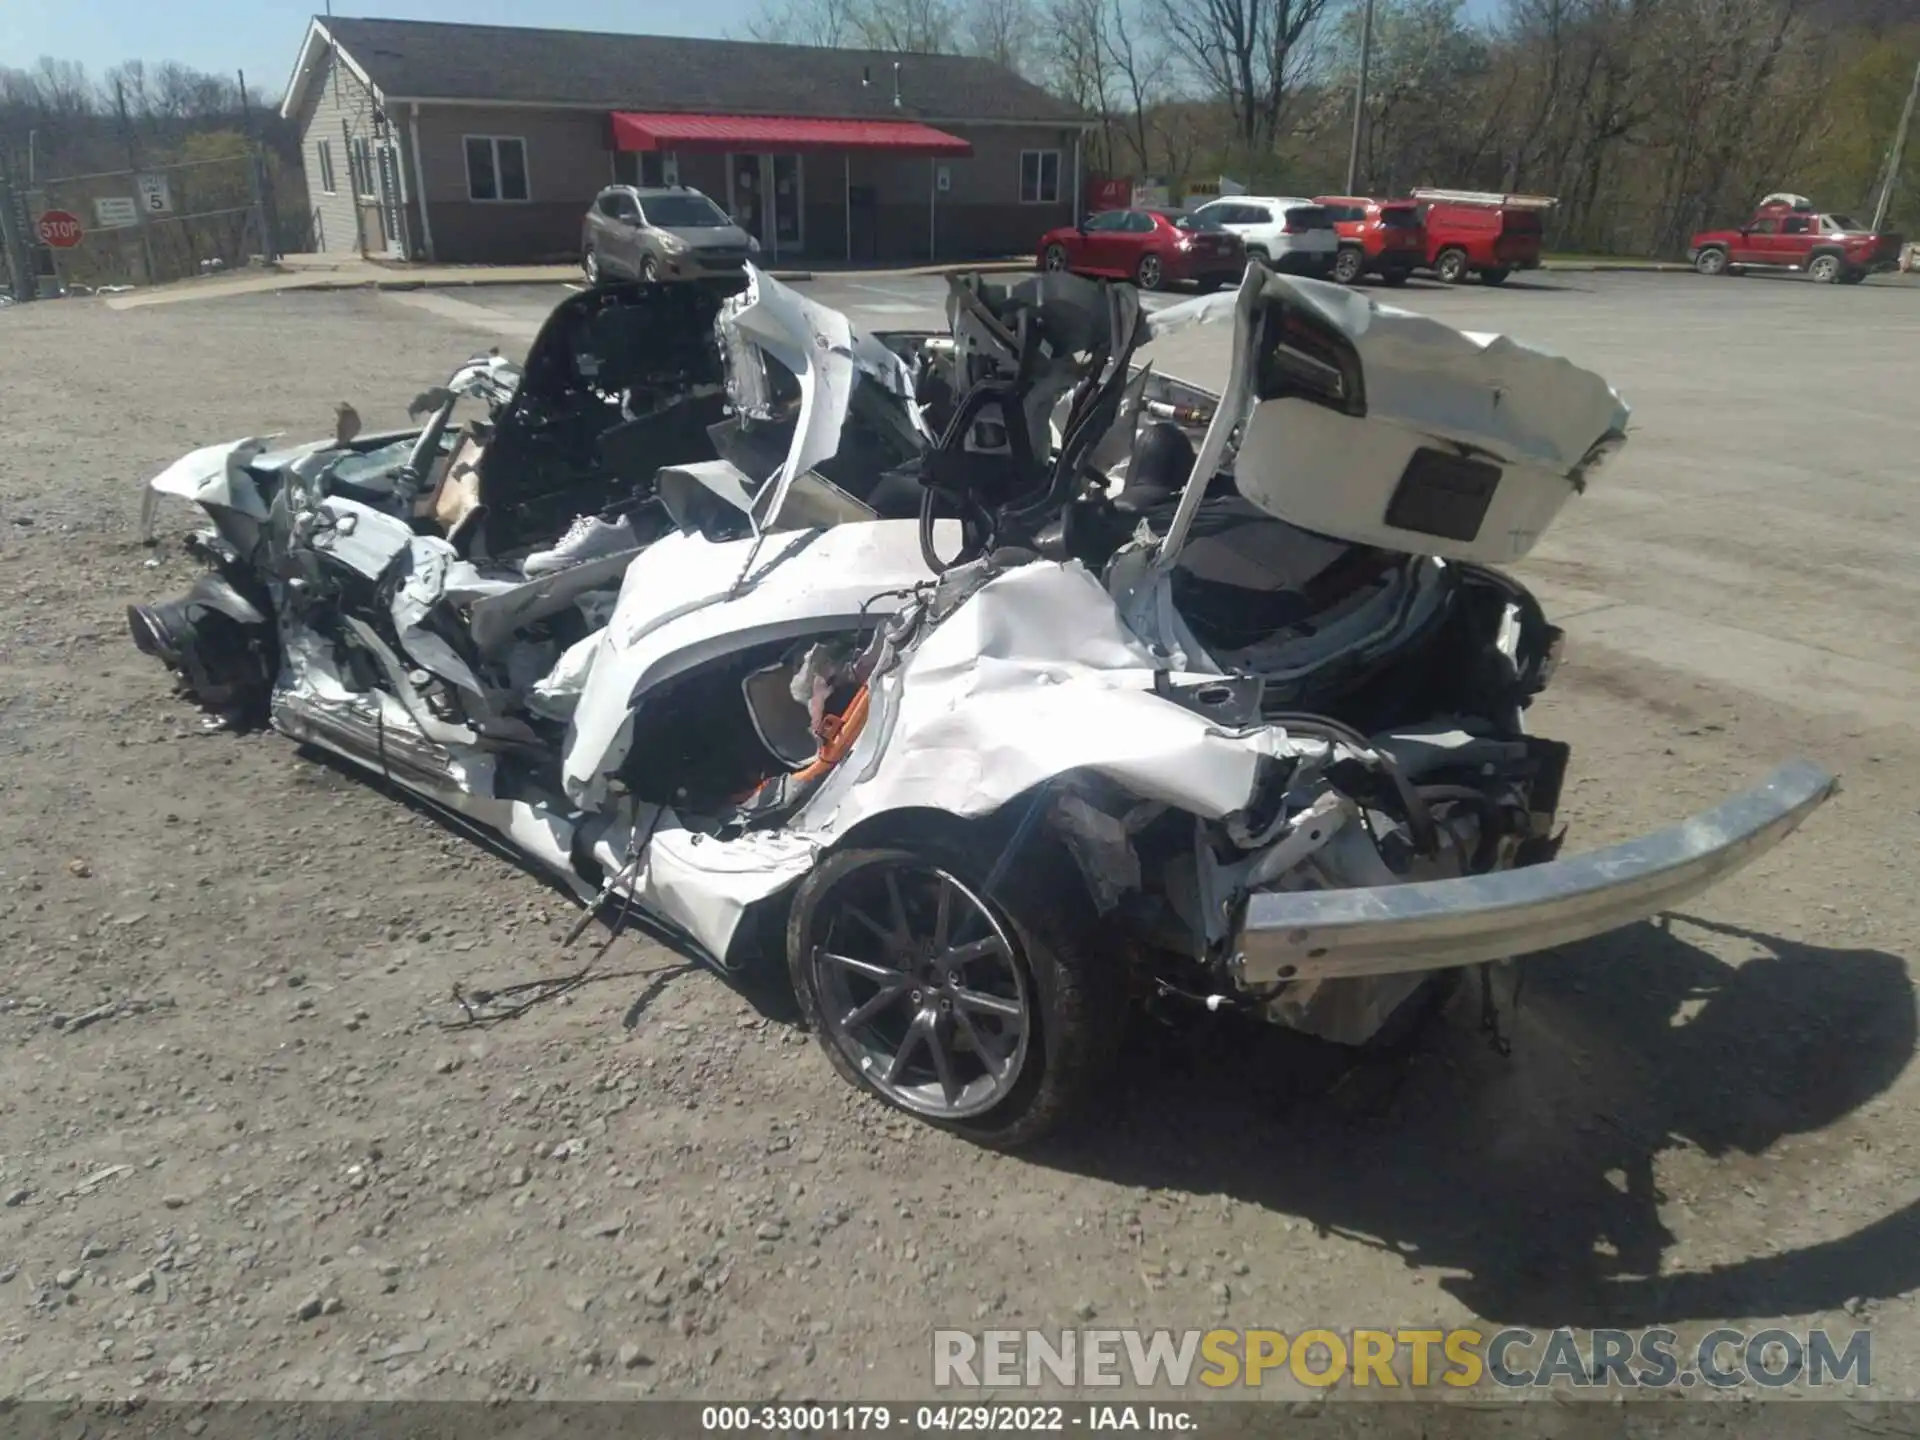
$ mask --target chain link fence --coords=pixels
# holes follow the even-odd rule
[[[15,298],[116,286],[158,284],[265,261],[313,247],[311,213],[301,204],[279,212],[272,158],[254,147],[233,145],[228,136],[205,136],[197,147],[214,152],[138,168],[43,179],[30,188],[15,186],[10,205],[0,183],[0,226],[9,232],[1,249]],[[62,217],[77,221],[79,242],[61,247],[46,242],[61,232],[70,237],[75,227]]]

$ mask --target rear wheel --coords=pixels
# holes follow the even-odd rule
[[[1491,285],[1501,285],[1510,277],[1511,269],[1504,267],[1497,267],[1489,269],[1482,270],[1479,277],[1484,284]]]
[[[1438,279],[1443,283],[1451,285],[1462,283],[1468,272],[1467,256],[1463,250],[1450,248],[1441,252],[1435,263],[1435,272]]]
[[[1830,253],[1814,256],[1808,266],[1807,273],[1812,280],[1819,283],[1830,284],[1838,282],[1842,277],[1844,266],[1839,256]]]
[[[1365,257],[1359,250],[1344,247],[1337,252],[1332,269],[1332,278],[1342,284],[1355,284],[1365,272]]]
[[[1150,253],[1142,256],[1136,268],[1136,281],[1141,289],[1149,291],[1159,290],[1164,280],[1164,271],[1161,259],[1156,255]]]
[[[1074,945],[1076,927],[1062,918],[1082,907],[1060,903],[1080,893],[1070,861],[1036,864],[1027,856],[989,891],[993,858],[962,846],[930,841],[907,848],[852,849],[830,856],[801,884],[787,927],[789,969],[802,1009],[838,1074],[899,1108],[985,1145],[1009,1149],[1037,1138],[1090,1100],[1117,1050],[1125,1018],[1124,973],[1109,949]]]
[[[1717,246],[1710,246],[1700,250],[1696,256],[1694,266],[1698,273],[1707,276],[1720,276],[1729,272],[1728,257],[1726,250]]]

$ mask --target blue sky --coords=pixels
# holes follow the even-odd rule
[[[250,86],[276,96],[286,81],[309,16],[325,12],[325,0],[0,0],[0,66],[26,67],[43,55],[80,61],[95,75],[125,59],[176,60],[203,70],[229,73],[244,68]],[[335,0],[333,13],[663,34],[708,35],[739,33],[759,8],[757,0],[702,0],[696,4],[642,0],[500,0]]]

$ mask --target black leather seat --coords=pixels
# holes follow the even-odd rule
[[[1139,515],[1173,498],[1185,483],[1196,459],[1195,447],[1184,431],[1175,423],[1161,421],[1143,427],[1136,436],[1123,490],[1114,498],[1115,508],[1130,515]]]

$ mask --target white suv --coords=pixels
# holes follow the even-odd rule
[[[1292,197],[1233,196],[1216,199],[1198,208],[1194,213],[1213,217],[1222,227],[1242,238],[1250,259],[1257,259],[1280,272],[1324,277],[1330,274],[1340,246],[1330,213],[1311,199]]]

